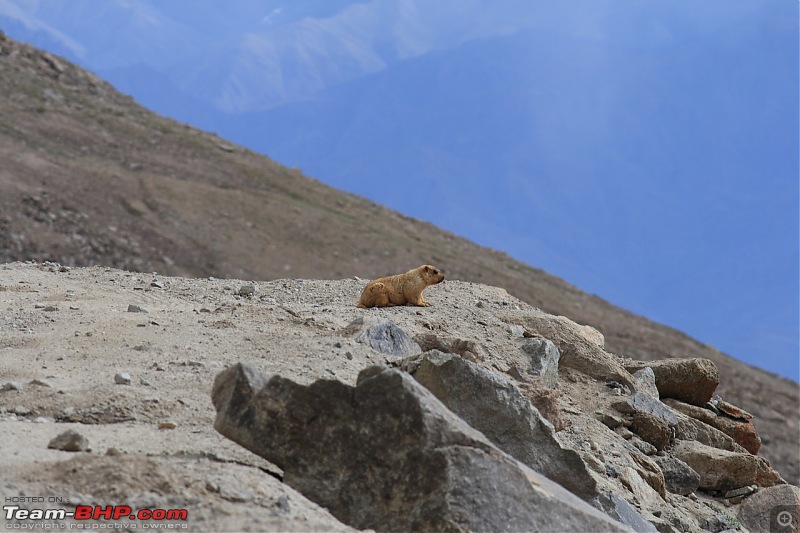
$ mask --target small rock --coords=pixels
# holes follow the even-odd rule
[[[673,399],[666,399],[665,403],[675,410],[683,413],[721,431],[730,437],[738,444],[754,455],[758,453],[761,445],[761,439],[752,423],[743,416],[735,418],[725,415],[719,415],[708,409],[692,405]],[[724,413],[724,409],[719,410]]]
[[[43,311],[48,312],[53,312],[58,311],[58,308],[55,306],[50,305],[43,308]]]
[[[147,313],[149,312],[145,309],[137,305],[133,304],[129,304],[128,309],[127,307],[127,312],[136,313]]]
[[[459,355],[473,362],[483,361],[489,359],[489,354],[485,347],[474,341],[461,339],[456,337],[442,336],[428,333],[414,336],[414,341],[418,344],[423,352],[434,350],[438,350],[445,353],[451,353]]]
[[[656,386],[655,375],[651,367],[646,367],[634,373],[633,376],[636,381],[636,385],[637,391],[643,392],[651,396],[656,399],[660,399],[658,390]]]
[[[19,416],[26,416],[30,414],[31,414],[32,410],[26,407],[22,406],[17,406],[11,411],[15,414]]]
[[[658,391],[661,398],[673,398],[697,406],[702,406],[711,399],[719,383],[719,372],[712,360],[701,358],[676,358],[644,362],[627,360],[624,366],[630,372],[635,372],[649,366],[653,371]]]
[[[30,380],[30,385],[37,386],[45,387],[48,388],[52,388],[52,385],[45,381],[37,378],[31,381]]]
[[[291,508],[288,499],[284,494],[277,499],[276,504],[276,508],[283,513],[289,513]]]
[[[655,455],[659,450],[653,445],[641,439],[631,439],[631,444],[633,444],[639,451],[648,456]]]
[[[743,487],[726,492],[724,498],[727,499],[731,499],[736,498],[742,496],[747,496],[754,493],[758,490],[758,485],[750,485]]]
[[[735,442],[732,438],[721,431],[701,421],[684,414],[679,411],[674,411],[678,419],[678,424],[675,428],[675,438],[681,440],[696,441],[709,446],[730,451],[741,452],[746,452],[744,448]]]
[[[517,386],[524,396],[529,399],[543,417],[553,425],[556,432],[563,430],[566,426],[561,414],[561,410],[558,401],[561,393],[558,390],[545,386],[539,378],[533,378],[518,384]]]
[[[171,430],[177,428],[177,423],[173,421],[166,421],[164,422],[160,422],[158,426],[159,429],[166,429]]]
[[[635,412],[632,417],[632,421],[630,430],[638,435],[642,440],[656,448],[659,451],[663,450],[670,445],[672,438],[672,432],[668,423],[663,419],[658,416],[645,412]]]
[[[23,390],[24,386],[24,384],[20,382],[16,382],[12,381],[13,382],[8,382],[2,385],[2,391],[9,391],[14,390],[18,391]]]
[[[530,366],[528,370],[533,375],[540,376],[544,384],[551,388],[556,388],[558,383],[558,365],[560,356],[560,352],[553,342],[543,337],[528,338],[522,346],[522,350],[530,359]]]
[[[593,470],[601,474],[606,474],[605,465],[596,457],[593,454],[586,452],[581,453],[581,457],[586,465],[590,467]]]
[[[694,441],[686,441],[678,440],[671,453],[685,463],[699,474],[700,478],[699,488],[707,490],[728,491],[756,483],[756,479],[759,468],[759,458],[748,453],[737,453],[710,447]]]
[[[254,284],[245,284],[240,287],[236,294],[240,296],[247,297],[251,297],[258,293],[259,289],[258,285]]]
[[[155,280],[150,283],[151,288],[152,287],[162,289],[164,288],[164,284],[161,282],[157,280]]]
[[[110,456],[117,456],[122,455],[122,453],[118,448],[114,447],[109,447],[106,451],[105,455]]]
[[[48,448],[71,452],[86,451],[90,451],[88,440],[81,434],[73,430],[68,430],[58,435],[49,442]]]
[[[115,374],[114,379],[114,383],[122,385],[130,385],[132,379],[129,373],[125,372]]]
[[[596,413],[596,418],[602,423],[608,427],[613,430],[614,429],[625,424],[625,420],[618,416],[604,411],[599,412],[601,413]]]
[[[698,489],[700,484],[700,477],[697,472],[684,462],[677,458],[670,455],[656,457],[654,460],[664,475],[666,490],[672,493],[686,496],[692,493]]]
[[[350,323],[343,332],[348,335],[357,335],[355,341],[370,347],[374,350],[388,356],[397,357],[405,357],[417,354],[421,352],[420,346],[398,326],[389,320],[375,317],[359,317]]]
[[[625,385],[619,382],[614,380],[606,381],[606,386],[610,388],[616,395],[621,396],[628,396],[631,392],[629,388]]]
[[[525,330],[523,326],[519,325],[506,324],[505,327],[506,331],[513,337],[523,337]]]
[[[633,531],[645,533],[657,533],[658,531],[655,526],[644,518],[635,508],[622,498],[616,494],[602,494],[598,499],[599,507],[610,516],[615,519],[631,528]]]
[[[81,308],[77,305],[73,304],[74,305],[70,305],[69,308],[71,310],[78,310]]]
[[[629,413],[641,412],[653,415],[661,419],[670,426],[676,426],[678,422],[677,417],[673,411],[662,402],[642,392],[635,392],[627,401],[615,403],[613,406],[622,412]]]

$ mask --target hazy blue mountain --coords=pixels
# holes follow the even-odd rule
[[[169,2],[106,0],[39,1],[0,0],[0,27],[10,34],[80,61],[154,109],[224,135],[338,187],[353,191],[511,254],[627,308],[676,327],[739,358],[783,374],[798,378],[798,5],[787,0],[727,0],[656,2],[605,0],[567,2],[418,0],[306,1]]]

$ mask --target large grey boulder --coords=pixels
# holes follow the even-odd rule
[[[550,480],[538,474],[493,446],[483,435],[444,407],[433,395],[403,371],[374,366],[362,371],[355,387],[324,379],[304,387],[280,376],[265,376],[242,362],[218,374],[211,394],[217,411],[216,430],[283,469],[285,482],[322,506],[344,522],[360,529],[372,528],[378,531],[624,531],[622,526]]]
[[[579,453],[563,446],[559,440],[552,424],[547,421],[509,378],[492,372],[459,356],[430,350],[421,356],[421,361],[412,374],[415,379],[435,395],[445,406],[483,434],[499,448],[538,472],[587,500],[597,497],[597,487]]]

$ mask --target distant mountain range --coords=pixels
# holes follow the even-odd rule
[[[798,374],[797,79],[797,3],[726,1],[656,3],[622,0],[574,2],[373,0],[369,1],[238,1],[233,3],[75,0],[68,3],[0,0],[0,29],[85,65],[152,109],[215,132],[325,181],[511,254],[623,306],[686,331],[741,358],[797,379]]]

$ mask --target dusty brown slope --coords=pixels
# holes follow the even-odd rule
[[[446,272],[447,277],[496,285],[548,312],[562,314],[604,332],[608,349],[643,360],[673,356],[701,356],[715,360],[723,376],[719,393],[757,415],[757,427],[766,438],[762,453],[794,484],[800,483],[798,384],[744,364],[674,330],[629,313],[537,269],[359,197],[338,191],[263,157],[214,136],[151,113],[104,82],[63,60],[0,36],[0,262],[29,259],[52,259],[68,265],[106,265],[127,269],[177,275],[231,277],[248,279],[301,278],[373,277],[403,271],[423,263],[434,263]]]

